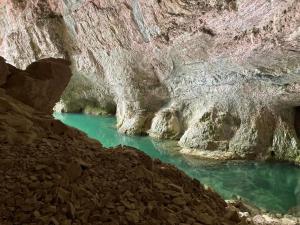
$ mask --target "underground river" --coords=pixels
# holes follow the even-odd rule
[[[131,137],[122,135],[118,133],[115,127],[116,123],[115,117],[99,117],[80,114],[68,114],[54,113],[55,118],[70,126],[77,128],[88,134],[89,137],[99,140],[104,147],[113,147],[119,145],[125,145],[134,147],[142,151],[153,158],[157,158],[166,163],[172,164],[183,171],[190,176],[213,188],[226,199],[233,199],[239,196],[258,207],[274,213],[291,213],[297,211],[296,207],[300,207],[300,167],[285,163],[263,162],[235,162],[231,161],[223,163],[213,163],[197,159],[179,154],[175,146],[174,142],[166,141],[157,141],[147,137]]]

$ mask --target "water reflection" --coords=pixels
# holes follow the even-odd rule
[[[189,156],[185,156],[179,153],[179,149],[175,141],[156,141],[148,137],[130,137],[119,134],[115,128],[116,121],[114,117],[98,117],[76,114],[57,114],[56,112],[55,117],[64,123],[77,128],[87,133],[90,137],[98,140],[106,147],[113,147],[119,145],[125,145],[137,148],[144,152],[153,158],[158,158],[164,162],[172,164],[182,170],[190,176],[199,180],[203,183],[212,187],[226,199],[230,199],[239,196],[245,199],[259,207],[275,212],[285,213],[289,211],[295,213],[300,213],[299,209],[300,203],[300,168],[286,163],[252,162],[227,162],[217,163],[209,161],[200,160],[194,157]]]

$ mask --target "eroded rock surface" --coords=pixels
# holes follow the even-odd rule
[[[78,224],[93,225],[160,224],[173,225],[177,224],[210,225],[220,224],[229,225],[244,225],[252,223],[240,218],[237,210],[232,210],[220,196],[178,170],[173,166],[164,164],[157,160],[154,160],[142,153],[130,148],[103,149],[100,143],[89,139],[82,133],[77,130],[66,126],[40,110],[39,105],[34,108],[10,96],[4,85],[0,89],[0,225],[25,224]],[[32,64],[29,71],[39,71],[38,77],[48,77],[50,71],[44,70],[48,65],[49,60]],[[51,101],[52,96],[42,96],[45,100],[51,102],[53,107],[55,102]],[[58,80],[50,79],[51,84],[55,84]],[[4,68],[0,64],[0,71]],[[23,92],[22,87],[18,91]]]
[[[72,63],[73,80],[62,98],[62,111],[79,111],[100,114],[116,112],[120,132],[132,134],[148,133],[155,137],[180,139],[179,143],[182,147],[182,152],[210,158],[245,158],[266,159],[270,158],[300,162],[299,137],[295,128],[295,108],[300,106],[300,51],[299,47],[300,35],[300,2],[296,0],[272,0],[194,1],[178,0],[148,1],[126,0],[117,1],[95,0],[80,0],[68,1],[58,0],[38,1],[3,0],[0,9],[0,54],[6,57],[10,63],[22,67],[37,59],[47,56],[68,58]],[[169,111],[171,116],[165,113]]]

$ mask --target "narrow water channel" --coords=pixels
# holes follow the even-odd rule
[[[300,204],[300,168],[296,166],[286,163],[257,162],[253,161],[249,162],[236,162],[231,161],[223,163],[213,163],[186,156],[179,154],[173,142],[167,141],[156,141],[148,137],[130,137],[119,134],[115,128],[116,122],[115,117],[99,117],[80,114],[66,114],[54,113],[55,118],[70,126],[77,128],[88,134],[89,137],[99,140],[104,147],[113,147],[119,145],[125,145],[134,147],[142,151],[153,158],[157,158],[164,162],[172,164],[190,176],[213,188],[226,199],[231,199],[239,196],[253,204],[259,207],[275,213],[287,213],[295,210]]]

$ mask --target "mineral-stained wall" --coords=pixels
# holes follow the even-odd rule
[[[81,111],[99,114],[116,111],[120,133],[133,134],[149,133],[152,137],[178,139],[184,153],[213,158],[272,158],[300,162],[300,144],[295,125],[299,119],[297,108],[300,104],[300,4],[298,0],[152,0],[0,0],[0,55],[5,56],[10,63],[22,67],[37,59],[50,56],[66,58],[71,61],[74,75],[60,102],[64,111]]]

